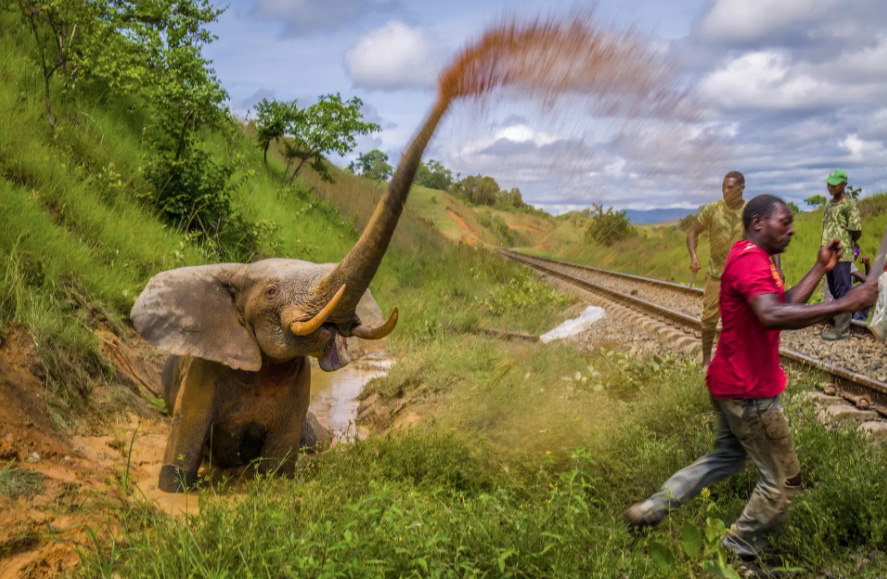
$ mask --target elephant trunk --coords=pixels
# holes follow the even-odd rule
[[[318,295],[326,302],[346,283],[348,289],[336,308],[333,319],[348,317],[352,315],[361,297],[368,288],[387,249],[404,206],[424,150],[451,101],[448,97],[440,96],[417,134],[404,154],[388,186],[387,194],[381,199],[358,241],[346,256],[318,285]]]

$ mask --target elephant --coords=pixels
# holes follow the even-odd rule
[[[162,272],[151,278],[129,313],[135,329],[151,344],[170,355],[163,373],[165,397],[171,412],[171,427],[157,486],[165,492],[185,492],[198,481],[198,470],[208,449],[217,465],[234,466],[251,464],[258,470],[290,474],[296,470],[310,396],[310,356],[317,358],[322,371],[335,371],[353,359],[354,338],[374,341],[390,334],[398,320],[397,308],[380,324],[367,323],[357,312],[374,309],[368,288],[389,245],[425,147],[452,100],[441,95],[404,153],[384,195],[356,243],[339,264],[319,264],[288,258],[271,258],[248,264],[227,263],[186,267]]]

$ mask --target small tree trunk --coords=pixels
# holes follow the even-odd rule
[[[295,177],[296,177],[307,160],[307,158],[303,158],[293,172],[289,180],[291,185],[294,181]]]
[[[50,85],[51,74],[48,76],[44,75],[45,81],[45,105],[47,117],[48,121],[51,126],[55,126],[55,120],[51,112]]]

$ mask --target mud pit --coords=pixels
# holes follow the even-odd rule
[[[148,499],[164,512],[177,515],[198,512],[198,495],[168,494],[156,489],[169,428],[168,419],[145,400],[160,393],[160,368],[164,357],[132,334],[122,340],[108,331],[97,332],[104,354],[116,367],[119,381],[114,384],[94,384],[90,396],[101,415],[77,423],[66,433],[53,422],[49,393],[36,371],[32,339],[20,328],[11,328],[3,338],[0,355],[0,469],[8,466],[39,481],[34,491],[13,496],[0,496],[0,577],[54,577],[71,571],[80,561],[76,549],[88,550],[93,547],[90,531],[103,538],[116,532],[116,514],[132,497]],[[312,367],[312,400],[310,409],[324,426],[333,430],[336,442],[367,433],[353,426],[358,405],[357,397],[370,379],[385,374],[393,361],[379,349],[333,374]],[[215,491],[237,500],[240,470],[214,470],[204,468]],[[131,483],[127,497],[124,479]]]

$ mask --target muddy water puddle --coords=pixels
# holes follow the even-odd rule
[[[337,443],[354,437],[363,438],[367,433],[366,429],[354,425],[359,403],[358,397],[368,382],[374,378],[385,376],[393,363],[393,358],[371,355],[335,372],[324,372],[313,364],[311,379],[311,400],[309,411],[314,413],[320,423],[332,431]]]

